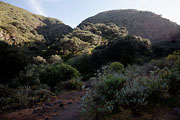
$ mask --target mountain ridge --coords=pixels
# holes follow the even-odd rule
[[[0,8],[0,31],[1,29],[0,35],[0,39],[8,43],[9,44],[20,44],[25,42],[38,41],[45,41],[50,42],[57,38],[61,37],[62,35],[67,33],[73,29],[70,26],[66,25],[61,21],[57,19],[52,18],[34,14],[24,9],[16,7],[7,3],[1,2],[0,3],[1,7]]]
[[[86,19],[83,21],[77,26],[81,27],[87,23],[89,22],[92,23],[113,23],[120,27],[126,27],[130,34],[139,36],[150,39],[152,43],[160,42],[163,41],[167,41],[171,39],[171,37],[175,35],[180,29],[179,25],[174,22],[172,22],[169,20],[165,18],[161,17],[161,15],[158,15],[152,12],[146,11],[142,11],[134,9],[120,9],[118,10],[113,10],[102,12],[99,13]]]

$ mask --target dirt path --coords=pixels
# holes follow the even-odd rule
[[[66,92],[60,95],[53,99],[52,100],[51,102],[40,105],[35,106],[32,108],[25,109],[10,113],[0,116],[0,120],[83,120],[79,114],[81,101],[83,95],[84,96],[86,92],[87,91],[73,91],[69,92]]]
[[[80,101],[76,101],[74,102],[66,108],[65,109],[62,113],[59,114],[55,117],[50,120],[83,120],[83,119],[80,114],[80,109],[81,99]]]

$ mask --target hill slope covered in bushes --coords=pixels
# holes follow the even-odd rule
[[[113,23],[120,27],[126,27],[129,32],[129,34],[133,35],[137,35],[142,37],[150,39],[152,43],[154,43],[164,41],[171,39],[171,37],[179,31],[179,26],[175,23],[174,23],[167,19],[160,17],[162,16],[151,12],[134,10],[133,9],[129,9],[127,10],[115,10],[103,12],[96,15],[88,18],[82,22],[79,26],[81,27],[87,23],[89,22],[92,23]]]
[[[40,41],[43,42],[51,42],[57,38],[61,37],[62,35],[67,33],[72,30],[71,27],[68,26],[64,24],[60,21],[56,19],[46,17],[34,14],[31,13],[25,10],[11,5],[3,2],[0,2],[0,38],[1,40],[6,42],[9,44],[21,45],[22,44],[36,42]]]

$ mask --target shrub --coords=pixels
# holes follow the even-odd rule
[[[9,111],[21,108],[31,107],[36,104],[42,102],[44,102],[50,99],[51,96],[53,95],[49,90],[45,89],[35,89],[31,87],[28,87],[28,86],[15,89],[9,89],[9,88],[4,86],[0,86],[0,95],[2,91],[4,95],[0,96],[0,113],[5,111]]]
[[[36,56],[38,57],[33,57],[33,62],[36,64],[46,64],[47,62],[45,61],[47,60],[40,56]]]
[[[121,105],[125,108],[129,108],[132,111],[134,115],[138,115],[141,111],[143,107],[147,104],[148,90],[147,88],[142,85],[137,81],[133,80],[135,81],[133,81],[129,83],[123,88],[121,89],[117,95],[117,98],[120,103],[121,101]]]
[[[178,56],[177,60],[175,62],[175,66],[179,71],[180,69],[180,56]]]
[[[149,55],[150,53],[150,45],[151,45],[149,40],[140,38],[141,37],[131,36],[125,36],[127,37],[123,37],[117,38],[110,43],[107,49],[107,53],[111,59],[115,61],[119,61],[125,65],[134,63],[141,62],[144,60],[144,57]]]
[[[164,77],[169,81],[169,92],[173,95],[177,95],[180,90],[179,87],[180,89],[180,51],[174,51],[172,55],[171,53],[166,59],[166,60],[170,66],[169,68],[168,66],[169,70],[169,74]]]
[[[157,69],[147,74],[146,72],[142,72],[144,68],[145,67],[139,66],[131,66],[133,67],[129,67],[125,68],[124,72],[119,72],[115,71],[111,73],[111,75],[107,77],[106,74],[108,73],[102,73],[102,74],[99,78],[99,82],[95,83],[94,89],[89,93],[87,95],[84,99],[84,107],[83,111],[86,113],[95,117],[102,117],[103,115],[107,115],[115,112],[119,112],[120,108],[126,109],[130,109],[134,115],[140,115],[138,114],[142,112],[142,110],[147,110],[147,108],[156,106],[166,99],[168,95],[168,89],[169,81],[165,78],[169,73],[168,69],[164,68],[165,69]]]
[[[28,56],[26,56],[26,52],[23,50],[14,46],[11,46],[3,42],[0,42],[0,63],[1,69],[0,67],[1,75],[0,84],[5,84],[10,83],[13,78],[30,62],[30,57]]]
[[[92,116],[98,118],[110,113],[117,110],[118,109],[120,104],[118,100],[117,102],[116,96],[118,92],[123,86],[125,82],[125,78],[122,76],[113,76],[109,75],[111,76],[107,76],[102,80],[95,84],[95,86],[94,91],[93,91],[88,94],[83,98],[84,100],[84,105],[83,103],[84,108],[83,111],[86,115],[90,115],[91,118]]]
[[[68,59],[68,63],[78,70],[78,72],[79,70],[81,74],[82,73],[84,79],[88,79],[91,74],[92,74],[94,69],[91,63],[92,63],[91,58],[91,57],[88,53],[84,53],[78,56],[76,56],[72,58],[69,60]]]
[[[97,88],[97,92],[98,90],[99,94],[104,95],[106,96],[104,96],[106,100],[113,100],[116,93],[116,91],[120,90],[122,87],[125,81],[125,78],[122,76],[114,76],[110,75],[106,77],[96,86]]]
[[[46,67],[44,69],[40,74],[39,76],[41,84],[42,83],[43,83],[47,84],[52,87],[53,87],[58,84],[59,84],[64,81],[70,80],[70,79],[79,77],[80,75],[80,73],[74,68],[69,65],[61,63],[62,64],[55,64],[49,65]]]
[[[122,71],[124,69],[124,65],[119,62],[114,62],[109,65],[109,69],[112,71],[117,71],[115,72]]]
[[[24,107],[28,107],[27,106],[29,103],[29,99],[31,98],[28,98],[27,90],[23,89],[19,89],[15,90],[7,88],[6,88],[2,91],[4,92],[11,91],[8,95],[2,96],[0,96],[0,107],[1,105],[0,111],[3,112],[3,110],[12,110]],[[2,90],[2,87],[1,88]]]
[[[61,86],[64,88],[62,89],[69,90],[80,90],[81,89],[83,84],[80,80],[76,79],[71,79],[73,80],[69,80],[65,82],[63,82]]]
[[[180,50],[179,45],[180,47],[180,42],[172,41],[162,41],[164,42],[157,43],[153,45],[152,44],[152,49],[154,57],[159,58],[160,57],[164,57],[168,56],[168,55],[173,53],[175,51]]]
[[[51,55],[49,58],[48,62],[51,63],[58,63],[62,62],[62,58],[60,56],[56,55]]]
[[[151,51],[150,47],[151,45],[149,40],[147,39],[143,39],[139,37],[133,36],[126,36],[124,37],[118,37],[110,41],[107,45],[100,48],[101,47],[99,47],[93,51],[92,58],[93,56],[93,61],[101,65],[107,63],[105,62],[114,61],[118,61],[125,65],[130,64],[137,63],[141,63],[147,60],[147,59],[150,55]]]
[[[39,73],[43,70],[45,66],[43,65],[30,65],[26,66],[24,70],[19,73],[18,77],[17,77],[12,81],[11,85],[12,87],[25,86],[35,86],[40,85]]]
[[[172,69],[169,75],[165,76],[167,77],[165,78],[169,80],[169,92],[173,95],[177,95],[178,93],[179,90],[180,92],[180,71],[179,71],[176,69]]]

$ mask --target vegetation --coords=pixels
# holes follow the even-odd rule
[[[55,39],[60,37],[64,34],[65,34],[72,30],[71,29],[70,27],[65,25],[60,21],[55,19],[43,17],[43,16],[33,14],[23,9],[19,8],[16,7],[6,3],[0,2],[1,7],[0,10],[0,31],[1,29],[0,35],[0,39],[8,43],[9,44],[18,44],[31,43],[39,41],[43,42],[47,41],[48,43],[51,41],[55,40]]]
[[[128,109],[132,112],[133,115],[137,116],[144,112],[147,112],[154,108],[174,107],[180,104],[180,101],[177,100],[179,95],[178,96],[180,82],[179,81],[179,66],[180,50],[179,52],[175,52],[164,59],[160,60],[154,60],[142,66],[135,65],[126,67],[124,71],[121,72],[112,70],[110,71],[109,67],[116,64],[114,62],[107,67],[103,67],[100,76],[96,79],[98,79],[97,83],[94,83],[94,88],[84,98],[84,107],[83,112],[87,115],[89,115],[88,118],[94,117],[96,119],[104,117],[113,113],[122,112]],[[118,67],[120,63],[116,63],[117,67]],[[170,104],[169,101],[173,102],[173,104]]]
[[[52,87],[53,87],[58,84],[61,84],[61,82],[73,79],[74,78],[76,78],[80,76],[80,74],[76,69],[71,67],[70,65],[62,64],[52,64],[54,65],[49,65],[46,67],[45,68],[40,74],[39,76],[40,78],[41,83],[43,83],[47,84]]]
[[[129,32],[130,35],[135,35],[140,36],[144,38],[150,39],[153,44],[157,42],[167,41],[171,40],[171,36],[172,37],[178,33],[179,33],[179,26],[175,23],[174,23],[167,19],[161,17],[161,15],[158,15],[154,13],[146,11],[141,11],[130,9],[126,10],[115,10],[103,12],[96,15],[92,17],[88,18],[82,22],[79,26],[81,28],[89,22],[92,23],[96,24],[97,23],[113,23],[120,27],[126,27]]]
[[[22,50],[24,49],[18,48],[15,46],[11,46],[6,43],[0,41],[0,63],[1,69],[0,67],[1,75],[0,84],[4,83],[8,83],[13,78],[30,62],[30,58],[31,58],[30,56],[26,56],[26,51]]]
[[[35,15],[24,10],[2,2],[0,2],[0,35],[0,64],[1,68],[0,91],[0,113],[17,110],[23,108],[31,107],[37,104],[49,101],[51,97],[67,90],[87,90],[87,94],[83,98],[83,111],[88,119],[94,118],[97,119],[105,118],[117,113],[122,113],[125,111],[129,111],[136,117],[145,113],[149,114],[155,109],[162,109],[167,108],[171,109],[180,105],[179,97],[180,87],[180,51],[179,34],[177,33],[177,25],[166,20],[152,13],[132,10],[113,11],[102,13],[85,21],[78,27],[73,30],[58,20],[41,16]],[[113,19],[109,21],[104,14],[114,13],[117,17],[118,21],[113,18],[114,14],[111,14]],[[131,34],[139,34],[151,39],[142,38]],[[151,26],[151,21],[157,21],[157,27],[155,22]],[[124,26],[129,29],[130,33],[123,27],[118,26]],[[88,84],[93,81],[93,86]],[[97,20],[94,18],[101,15]],[[93,23],[86,23],[90,20]],[[154,30],[154,25],[158,28]],[[148,22],[149,26],[144,25]],[[108,20],[104,23],[100,23],[105,21],[103,20]],[[87,79],[89,81],[84,84]]]

